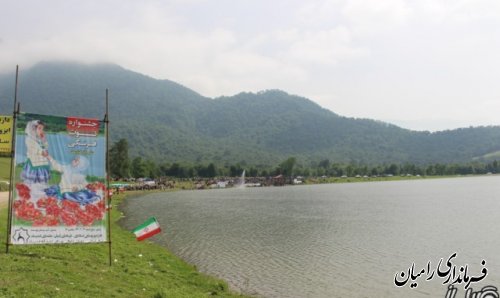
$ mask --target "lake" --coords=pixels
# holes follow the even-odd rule
[[[441,272],[447,269],[446,262],[455,252],[457,257],[450,259],[459,277],[460,267],[468,266],[468,276],[481,277],[483,268],[487,268],[487,275],[479,282],[469,285],[476,291],[489,284],[500,288],[500,176],[458,178],[278,187],[187,191],[154,194],[128,199],[123,207],[126,215],[122,223],[124,227],[130,230],[151,216],[156,216],[164,231],[152,239],[204,272],[225,279],[232,289],[257,296],[274,297],[445,297],[448,287],[445,277],[439,277],[435,269],[442,258]],[[415,275],[423,268],[431,268],[415,280],[417,287],[410,288],[411,279],[402,288],[395,285],[395,275],[404,271],[406,275],[414,262]],[[456,283],[457,297],[465,297],[464,283]]]

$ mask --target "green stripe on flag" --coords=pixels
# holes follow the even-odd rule
[[[155,217],[151,217],[142,224],[135,228],[133,231],[135,233],[153,223],[157,222],[156,218]]]

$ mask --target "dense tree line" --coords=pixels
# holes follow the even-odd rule
[[[395,163],[376,165],[371,165],[352,163],[333,163],[329,159],[325,159],[305,165],[299,163],[295,157],[290,157],[275,166],[251,166],[242,161],[242,163],[218,165],[212,162],[206,164],[176,163],[157,163],[150,159],[144,159],[140,157],[128,158],[128,144],[125,139],[121,139],[112,146],[110,151],[111,165],[111,174],[113,178],[144,177],[155,178],[165,176],[181,178],[203,177],[210,178],[223,176],[238,177],[245,169],[247,177],[263,177],[280,175],[289,176],[319,177],[323,176],[336,177],[345,176],[349,177],[360,176],[385,176],[412,175],[431,176],[500,173],[500,162],[496,160],[488,163],[484,162],[479,162],[463,164],[454,164],[436,163],[425,165],[417,165],[410,163],[399,164]]]

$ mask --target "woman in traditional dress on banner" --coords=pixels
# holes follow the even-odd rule
[[[44,133],[45,124],[40,120],[33,120],[28,122],[25,130],[26,134],[25,142],[26,146],[26,155],[27,159],[22,170],[21,175],[23,182],[30,185],[33,184],[41,184],[46,185],[50,179],[50,167],[48,157],[48,144],[45,132]]]

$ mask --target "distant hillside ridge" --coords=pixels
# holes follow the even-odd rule
[[[500,148],[500,127],[496,126],[462,128],[431,133],[407,130],[391,124],[373,120],[343,117],[323,108],[307,98],[289,94],[279,90],[270,90],[253,93],[247,92],[211,99],[172,81],[155,79],[113,64],[97,64],[89,65],[71,62],[44,62],[20,71],[18,99],[24,112],[56,115],[100,118],[104,116],[104,97],[106,88],[110,89],[110,136],[113,142],[121,138],[128,139],[131,157],[139,156],[159,162],[213,163],[224,165],[236,163],[267,165],[279,162],[292,155],[304,163],[328,159],[333,162],[369,164],[396,163],[460,163],[491,158]],[[2,114],[12,114],[15,73],[0,74],[0,110]]]

